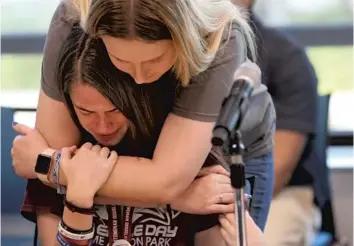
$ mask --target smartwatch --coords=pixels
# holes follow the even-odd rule
[[[37,174],[38,178],[42,181],[46,182],[50,182],[49,180],[49,176],[51,168],[53,161],[53,157],[56,151],[51,149],[47,149],[41,153],[37,156],[37,159],[35,167],[35,171]]]

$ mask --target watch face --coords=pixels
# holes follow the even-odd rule
[[[37,158],[37,162],[35,168],[35,172],[38,173],[42,174],[47,175],[49,170],[51,161],[51,158],[52,157],[40,154],[39,154]]]

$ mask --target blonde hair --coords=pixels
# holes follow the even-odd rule
[[[256,54],[253,34],[252,30],[247,21],[247,11],[227,0],[116,0],[69,0],[76,9],[81,26],[86,32],[94,37],[99,37],[106,35],[122,38],[131,39],[138,39],[150,41],[165,39],[172,39],[176,50],[177,58],[173,68],[177,78],[184,86],[188,85],[191,77],[197,75],[208,68],[220,48],[224,38],[229,36],[232,24],[236,24],[243,36],[239,42],[246,42],[248,49],[245,45],[245,56],[249,52],[248,56],[255,60]]]

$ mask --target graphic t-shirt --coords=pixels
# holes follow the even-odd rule
[[[168,208],[140,208],[117,206],[101,205],[96,207],[96,214],[94,218],[95,227],[94,246],[120,246],[125,245],[140,246],[184,246],[191,245],[195,234],[212,226],[217,224],[217,218],[215,215],[205,216],[198,216],[187,214]]]

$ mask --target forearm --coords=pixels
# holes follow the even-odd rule
[[[306,138],[305,134],[287,130],[277,130],[275,136],[274,166],[275,178],[273,196],[277,195],[289,181],[291,177],[293,172],[297,165],[301,157],[304,147],[306,143]]]
[[[95,199],[95,204],[104,205],[111,204],[139,207],[158,207],[167,204],[172,203],[172,196],[166,195],[167,193],[166,183],[172,179],[165,179],[160,175],[154,175],[159,171],[161,174],[161,169],[155,167],[151,160],[133,157],[120,157],[120,160],[127,161],[128,164],[119,162],[115,166],[114,170],[107,181],[99,191]],[[59,167],[59,184],[66,186],[67,184],[67,180],[65,175]],[[41,181],[46,185],[55,189],[57,188],[56,184],[42,180]],[[54,166],[52,166],[52,170],[50,172],[51,180],[54,181]],[[145,194],[144,196],[137,198],[138,196],[130,192],[137,192],[135,193]],[[125,168],[126,166],[131,167],[135,165],[135,170],[134,168],[127,170]],[[128,173],[136,173],[133,179]],[[141,186],[136,187],[137,183]],[[136,165],[133,161],[138,162]],[[169,175],[177,175],[172,173]],[[137,178],[138,174],[141,177]],[[142,182],[137,182],[138,179]],[[127,193],[121,192],[122,190]],[[126,172],[123,173],[124,169]]]
[[[274,184],[273,193],[273,197],[274,197],[279,194],[279,193],[289,182],[291,178],[292,174],[293,171],[296,165],[295,163],[287,163],[283,161],[282,160],[281,165],[279,162],[278,166],[283,165],[288,165],[286,166],[290,168],[275,168],[274,174],[275,174]],[[275,161],[275,165],[276,167],[276,163]],[[294,167],[292,168],[289,167]]]
[[[57,241],[62,241],[69,245],[91,245],[91,241],[93,240],[94,234],[93,217],[93,213],[92,209],[93,205],[93,195],[87,195],[85,191],[83,193],[82,188],[76,189],[71,187],[66,194],[64,210],[61,222],[60,221],[57,237]],[[85,210],[86,208],[87,212],[76,210],[77,209]],[[74,206],[76,211],[75,211],[69,207]]]
[[[152,203],[159,205],[169,204],[190,185],[196,176],[197,172],[193,175],[188,174],[184,175],[185,171],[177,168],[165,168],[165,165],[157,163],[151,160],[147,159],[131,157],[120,157],[109,179],[98,192],[99,195],[118,198],[124,201],[138,202],[143,204]]]
[[[41,244],[41,245],[52,246],[60,246],[56,239],[56,235],[58,231],[58,225],[60,221],[60,217],[57,216],[50,213],[46,213],[44,214],[38,214],[37,217],[37,221],[39,240]]]
[[[131,205],[136,204],[141,206],[152,205],[156,206],[172,203],[175,198],[180,194],[191,184],[194,179],[195,175],[186,175],[183,179],[183,172],[179,169],[162,169],[161,166],[148,159],[132,157],[121,156],[114,168],[108,180],[102,187],[97,194],[100,196],[106,197],[117,198],[120,204],[125,205]],[[64,174],[59,170],[60,184],[66,185],[66,179]]]
[[[132,199],[129,200],[131,201],[125,201],[118,198],[102,196],[99,195],[95,197],[94,202],[95,204],[100,205],[122,205],[136,207],[152,208],[156,208],[160,206],[159,204],[155,203],[142,202],[136,201],[132,201]],[[43,182],[42,180],[42,183],[54,189],[57,189],[57,186],[55,184],[47,182]]]
[[[288,155],[275,151],[274,160],[274,182],[273,195],[274,197],[287,185],[291,178],[293,172],[296,167],[297,163],[297,159],[295,155],[289,151],[287,151]]]

